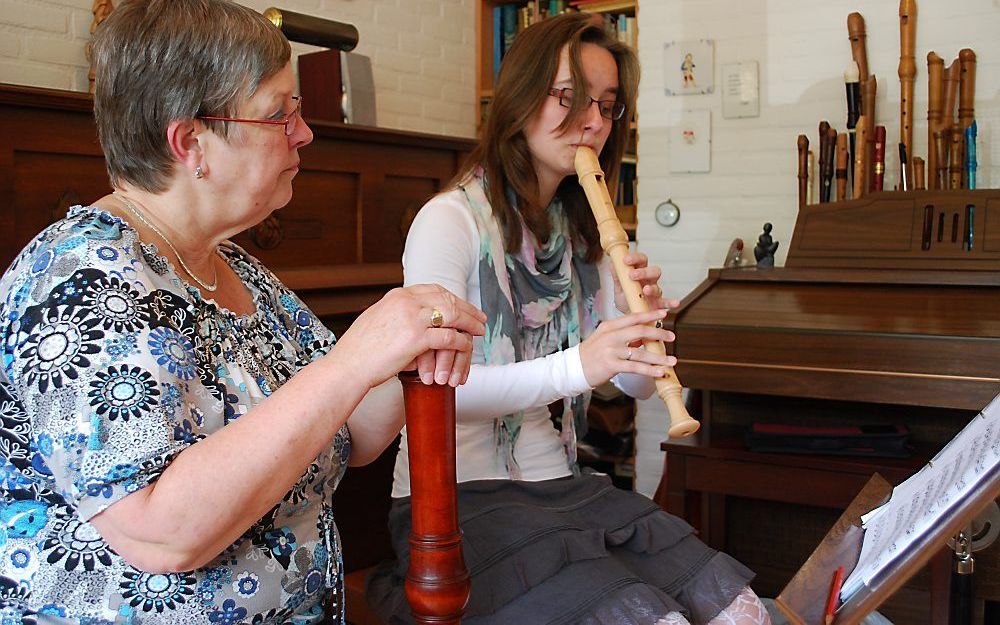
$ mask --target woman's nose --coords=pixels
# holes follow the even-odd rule
[[[601,129],[605,120],[600,113],[600,104],[597,100],[592,100],[584,116],[585,128],[596,131]]]
[[[313,140],[314,135],[311,129],[304,119],[302,119],[289,139],[293,141],[293,147],[297,149],[309,144]]]

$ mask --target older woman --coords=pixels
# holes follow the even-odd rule
[[[338,341],[261,263],[227,240],[289,202],[302,148],[313,138],[300,113],[288,42],[261,15],[226,0],[137,0],[123,2],[101,27],[93,45],[98,84],[94,109],[114,193],[71,212],[32,240],[0,280],[1,395],[3,500],[0,506],[0,621],[49,623],[315,623],[324,619],[325,606],[333,604],[335,622],[343,621],[342,582],[339,541],[329,503],[345,466],[374,459],[401,428],[401,412],[391,389],[378,396],[371,391],[402,369],[416,365],[427,380],[435,375],[434,349],[458,357],[443,373],[460,382],[467,374],[472,334],[482,334],[484,316],[437,286],[398,289],[367,310]]]

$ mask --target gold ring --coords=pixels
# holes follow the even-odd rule
[[[435,328],[439,328],[443,326],[444,322],[444,317],[441,311],[437,308],[433,308],[431,314],[430,319],[431,327]]]

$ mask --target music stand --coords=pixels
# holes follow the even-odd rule
[[[776,599],[776,604],[794,625],[824,625],[824,611],[833,572],[840,566],[844,566],[846,578],[854,570],[859,557],[864,533],[860,526],[860,517],[888,500],[892,493],[892,485],[876,473],[862,489],[797,573]],[[956,505],[941,512],[932,528],[914,542],[908,551],[887,565],[869,585],[861,588],[838,608],[835,625],[856,625],[876,609],[918,571],[986,506],[1000,495],[1000,464],[993,467],[970,493]]]

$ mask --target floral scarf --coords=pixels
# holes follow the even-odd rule
[[[520,251],[514,255],[504,252],[504,241],[485,192],[486,181],[481,169],[459,186],[464,191],[478,230],[481,245],[478,251],[481,305],[488,318],[483,344],[486,365],[501,365],[544,357],[563,348],[577,345],[594,331],[599,321],[595,303],[600,284],[597,265],[586,262],[582,251],[575,252],[567,218],[560,200],[556,197],[547,209],[552,227],[548,243],[541,247],[526,226]],[[576,474],[576,442],[586,431],[586,414],[591,396],[589,392],[563,400],[561,436],[570,469]],[[499,416],[494,423],[494,437],[499,455],[513,479],[520,479],[520,471],[513,451],[523,422],[523,412]]]

